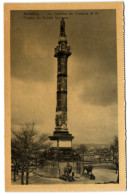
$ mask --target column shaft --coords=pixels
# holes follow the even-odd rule
[[[67,130],[67,56],[65,55],[63,56],[58,56],[57,58],[58,62],[57,75],[57,99],[56,116],[56,130],[61,130],[59,131],[66,130]]]

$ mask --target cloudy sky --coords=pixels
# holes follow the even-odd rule
[[[69,46],[71,46],[72,54],[68,60],[68,124],[69,132],[75,136],[74,141],[76,143],[102,143],[107,144],[111,143],[114,135],[117,135],[117,71],[116,50],[116,29],[115,10],[101,10],[73,11],[68,11],[12,11],[11,16],[11,94],[12,126],[13,128],[17,127],[19,123],[28,122],[35,122],[38,130],[52,134],[55,128],[56,91],[57,60],[54,56],[54,49],[58,44],[60,20],[61,17],[65,17],[66,27],[66,32]]]

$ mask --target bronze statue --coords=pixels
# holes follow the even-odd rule
[[[64,18],[62,18],[60,28],[60,35],[65,35],[65,23]]]

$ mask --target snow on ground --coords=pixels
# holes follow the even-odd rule
[[[93,173],[95,176],[96,177],[95,180],[90,180],[89,178],[82,175],[76,175],[75,173],[75,181],[73,182],[68,182],[61,180],[58,178],[46,178],[42,176],[35,174],[31,173],[29,177],[29,184],[35,185],[46,184],[101,184],[113,182],[116,182],[118,174],[115,173],[115,170],[105,169],[95,169],[97,168],[93,169]],[[19,185],[20,183],[20,177],[17,178],[19,179],[15,182],[12,181],[12,184]],[[25,181],[24,182],[25,184]]]

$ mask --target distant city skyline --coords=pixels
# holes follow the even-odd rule
[[[108,144],[112,142],[115,135],[118,135],[117,90],[117,67],[116,44],[116,15],[115,10],[87,10],[88,15],[83,11],[77,11],[82,14],[73,15],[69,14],[71,11],[67,11],[35,11],[38,15],[41,18],[47,17],[49,13],[53,14],[55,12],[62,17],[67,14],[65,18],[66,26],[66,32],[68,43],[71,47],[72,56],[69,57],[68,62],[68,131],[74,135],[74,143],[82,143]],[[57,45],[59,37],[59,31],[60,19],[55,19],[55,16],[51,19],[29,19],[24,18],[24,11],[11,11],[11,108],[12,128],[16,127],[23,122],[35,122],[36,129],[42,132],[52,134],[55,127],[56,92],[57,66],[57,61],[54,57],[54,49]],[[25,11],[25,13],[29,13],[32,11]]]

